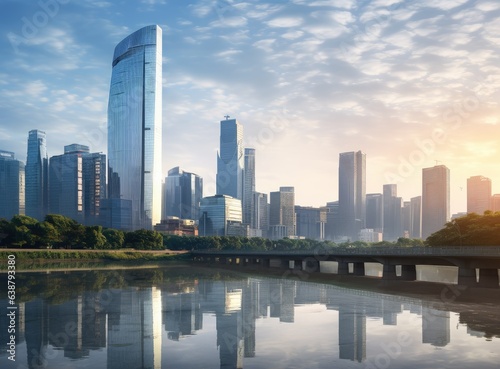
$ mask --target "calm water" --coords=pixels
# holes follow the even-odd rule
[[[500,368],[500,309],[494,303],[450,303],[447,309],[438,301],[376,293],[317,283],[262,277],[242,277],[226,271],[204,270],[182,267],[159,269],[33,273],[18,274],[17,285],[18,319],[16,325],[16,363],[8,360],[7,345],[8,339],[6,313],[0,314],[0,368],[106,368],[110,369],[159,368],[191,369],[196,368],[406,368]],[[7,299],[0,301],[0,311],[7,312]],[[6,285],[4,273],[0,283]],[[445,290],[448,300],[451,292]]]

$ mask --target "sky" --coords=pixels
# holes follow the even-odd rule
[[[215,194],[216,157],[219,143],[220,122],[227,114],[244,125],[244,146],[256,148],[256,190],[265,193],[278,190],[280,186],[295,186],[295,204],[305,206],[321,206],[338,199],[338,153],[361,150],[366,153],[367,193],[381,193],[383,184],[397,183],[399,195],[406,201],[421,194],[422,168],[445,164],[450,169],[451,213],[466,211],[466,181],[469,176],[482,175],[492,179],[494,193],[500,193],[500,2],[491,0],[430,0],[410,1],[388,0],[292,0],[288,1],[184,0],[103,1],[95,0],[0,0],[0,149],[16,152],[17,159],[26,161],[28,130],[39,129],[46,132],[49,156],[62,154],[64,145],[78,143],[90,146],[92,152],[107,152],[107,108],[113,51],[117,43],[136,30],[150,24],[159,24],[163,30],[163,173],[176,166],[204,177],[204,196]]]

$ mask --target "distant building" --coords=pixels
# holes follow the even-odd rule
[[[339,154],[339,219],[344,235],[349,237],[352,241],[356,240],[360,229],[365,228],[366,200],[366,154],[359,152],[347,152]]]
[[[425,239],[435,232],[441,229],[450,218],[450,171],[445,165],[439,165],[428,168],[423,168],[422,177],[422,237]]]
[[[217,155],[217,172],[216,179],[217,195],[227,195],[242,201],[243,197],[244,154],[243,143],[243,126],[235,119],[229,119],[229,115],[226,119],[220,122],[220,150]]]
[[[254,220],[255,220],[254,228],[251,229],[260,230],[260,236],[266,238],[268,233],[269,225],[269,207],[268,198],[267,194],[256,192],[254,192],[254,200],[253,204],[254,208],[253,212],[255,216]]]
[[[202,198],[200,208],[199,231],[199,236],[223,236],[227,235],[228,225],[231,222],[237,222],[242,223],[242,217],[241,200],[225,195],[216,195],[214,196]]]
[[[492,196],[492,186],[491,179],[487,178],[483,176],[474,176],[467,179],[467,213],[475,213],[481,215],[487,210],[491,210],[492,208],[491,204]]]
[[[327,212],[326,216],[325,235],[326,240],[334,240],[338,236],[339,236],[341,232],[340,221],[339,208],[339,204],[337,200],[333,202],[327,202],[326,207],[325,206]]]
[[[320,208],[297,206],[295,206],[296,226],[296,234],[298,237],[302,237],[315,240],[325,240],[325,230],[327,210],[326,207]]]
[[[33,130],[29,132],[28,140],[27,159],[25,170],[25,209],[26,215],[42,221],[47,213],[48,209],[48,159],[46,141],[46,136],[45,132],[37,130]]]
[[[272,192],[270,194],[270,211],[269,222],[270,226],[281,225],[285,226],[287,237],[295,235],[295,204],[294,187],[280,187],[280,191]]]
[[[244,179],[243,198],[242,202],[243,210],[243,223],[248,225],[252,228],[256,228],[255,209],[254,204],[255,182],[255,149],[251,148],[245,148],[244,151],[245,154],[244,159]]]
[[[132,201],[123,199],[111,198],[101,200],[100,217],[100,224],[104,227],[108,228],[112,228],[124,231],[129,231],[132,227]]]
[[[493,212],[497,212],[500,211],[500,194],[494,194],[491,199],[492,209]]]
[[[384,226],[384,220],[383,216],[384,212],[383,195],[379,193],[366,194],[366,228],[373,229],[374,231],[382,233]]]
[[[452,220],[466,216],[467,216],[467,212],[460,212],[452,214],[451,219]]]
[[[9,220],[15,215],[21,214],[25,215],[25,166],[23,162],[16,160],[13,152],[11,152],[0,150],[0,217]]]
[[[361,241],[369,243],[379,242],[383,240],[382,234],[381,232],[377,232],[372,229],[365,228],[365,229],[360,230],[358,237],[359,241]]]
[[[198,236],[198,227],[195,220],[185,219],[180,219],[177,217],[169,217],[166,219],[162,219],[161,223],[154,226],[154,230],[159,232],[163,234],[175,235],[180,236]]]
[[[422,226],[421,228],[422,220],[422,216],[421,203],[422,199],[421,196],[417,196],[410,199],[410,227],[411,225],[410,231],[410,235],[409,233],[410,238],[414,238],[418,239],[422,238]]]
[[[384,207],[383,212],[384,216],[383,225],[384,223],[383,239],[387,241],[394,241],[403,235],[403,219],[402,210],[403,202],[401,197],[397,197],[397,184],[385,184],[383,187],[383,201]]]
[[[200,203],[203,196],[203,179],[196,174],[183,171],[178,166],[168,171],[168,175],[165,179],[163,198],[163,210],[162,219],[166,219],[169,217],[177,217],[181,219],[199,219]]]
[[[286,237],[288,237],[288,227],[284,225],[278,224],[276,225],[272,225],[269,227],[268,234],[268,238],[272,240],[277,240],[282,239]]]
[[[403,201],[403,206],[401,211],[402,215],[402,236],[408,238],[410,237],[411,229],[412,225],[411,224],[412,217],[411,216],[411,202],[409,201]]]

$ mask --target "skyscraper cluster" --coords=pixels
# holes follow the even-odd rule
[[[405,201],[397,195],[397,184],[384,184],[381,193],[366,193],[366,154],[361,151],[339,153],[338,172],[338,199],[318,208],[296,205],[294,186],[282,186],[269,194],[256,191],[257,151],[253,148],[244,148],[244,125],[228,116],[220,122],[220,141],[217,156],[216,195],[203,197],[203,179],[198,175],[174,166],[162,184],[162,29],[154,24],[138,30],[121,41],[114,50],[108,109],[108,157],[101,153],[91,153],[88,146],[77,144],[65,145],[63,154],[48,158],[46,133],[36,129],[29,132],[26,166],[12,152],[0,151],[0,217],[9,219],[16,214],[25,214],[41,221],[47,213],[63,214],[87,225],[97,224],[122,230],[149,229],[169,218],[190,219],[197,223],[200,235],[228,235],[268,237],[272,239],[300,237],[322,240],[347,241],[359,240],[373,242],[384,240],[393,241],[401,237],[425,238],[442,227],[450,218],[450,170],[442,164],[422,169],[422,194]],[[467,180],[467,211],[481,214],[486,210],[500,211],[500,195],[491,195],[491,179],[475,175]]]

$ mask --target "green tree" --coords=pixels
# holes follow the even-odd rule
[[[127,232],[125,235],[125,239],[124,241],[125,247],[129,247],[137,249],[148,250],[160,250],[164,249],[163,242],[163,237],[159,232],[150,230],[141,229],[131,232]]]
[[[110,249],[119,249],[123,247],[124,239],[125,239],[124,232],[119,230],[106,228],[102,232],[103,234],[106,239],[106,242],[103,248]]]

